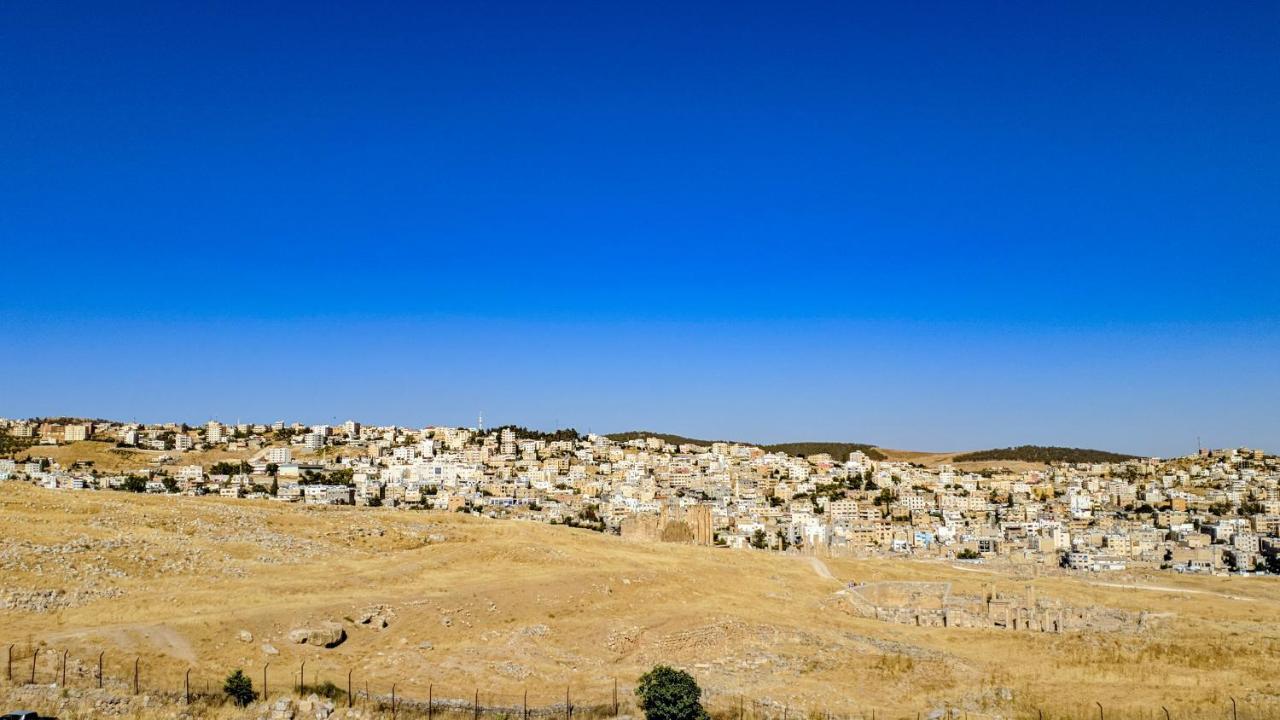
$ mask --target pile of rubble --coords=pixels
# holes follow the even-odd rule
[[[0,609],[23,611],[37,613],[47,613],[84,605],[103,599],[117,598],[125,594],[118,587],[67,591],[60,589],[36,590],[17,590],[11,589],[0,591]]]

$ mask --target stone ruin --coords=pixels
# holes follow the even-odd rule
[[[991,628],[1015,631],[1058,633],[1083,631],[1104,632],[1138,632],[1150,629],[1172,615],[1168,614],[1136,613],[1107,607],[1073,607],[1054,599],[1038,597],[1034,588],[1028,584],[1021,595],[998,593],[990,585],[983,595],[952,594],[950,582],[919,582],[892,581],[850,585],[840,593],[848,599],[848,607],[854,615],[892,623],[936,627]]]
[[[687,508],[671,507],[663,507],[660,513],[642,513],[629,515],[621,521],[620,534],[624,540],[644,542],[668,542],[687,543],[706,546],[712,545],[714,540],[710,508],[703,505],[696,505]]]

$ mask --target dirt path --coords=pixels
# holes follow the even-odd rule
[[[50,641],[99,637],[117,647],[129,647],[141,644],[149,647],[156,652],[189,662],[196,662],[197,655],[190,641],[174,627],[161,623],[129,623],[123,624],[85,628],[42,634],[42,640]]]
[[[810,557],[809,559],[812,568],[820,577],[831,580],[838,580],[831,572],[823,561],[816,557]]]

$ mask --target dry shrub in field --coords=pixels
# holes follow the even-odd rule
[[[873,665],[876,670],[883,675],[890,677],[895,677],[907,674],[913,671],[916,665],[915,660],[909,656],[898,653],[881,655]]]

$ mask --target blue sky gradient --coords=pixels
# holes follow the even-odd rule
[[[842,439],[924,449],[959,449],[1036,442],[1169,454],[1205,444],[1280,446],[1280,4],[1270,3],[785,3],[267,3],[237,8],[212,4],[14,2],[0,8],[0,415],[71,414],[158,419],[359,419],[410,424],[492,422],[614,431],[638,427],[750,440]]]

